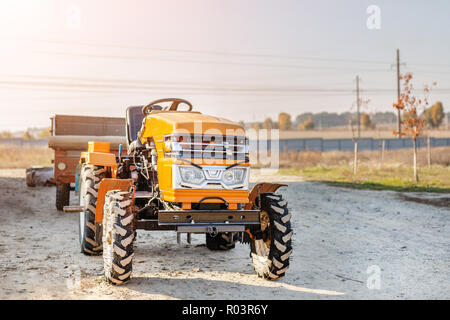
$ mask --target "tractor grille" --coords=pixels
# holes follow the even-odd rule
[[[179,134],[181,135],[173,135],[165,137],[165,142],[171,142],[172,144],[171,152],[167,152],[166,155],[191,159],[220,159],[245,160],[245,158],[248,153],[248,138],[241,136],[201,135],[194,134],[186,135]]]

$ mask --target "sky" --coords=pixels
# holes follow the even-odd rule
[[[191,101],[195,110],[239,121],[262,121],[267,117],[276,118],[279,112],[289,112],[293,117],[304,112],[345,112],[354,108],[356,97],[356,75],[360,77],[361,97],[371,100],[365,112],[393,111],[392,104],[396,97],[396,50],[400,48],[401,71],[413,73],[418,96],[424,84],[438,83],[430,95],[430,101],[442,101],[447,112],[450,108],[450,1],[385,0],[315,0],[185,0],[181,1],[119,0],[0,0],[0,130],[20,130],[30,127],[47,127],[53,114],[72,114],[123,117],[127,106],[145,104],[162,97],[180,97]],[[367,9],[371,6],[379,8],[379,16]]]

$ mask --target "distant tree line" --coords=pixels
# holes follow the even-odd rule
[[[16,133],[14,134],[7,130],[3,131],[0,131],[0,139],[21,138],[26,140],[35,139],[48,139],[50,136],[49,128],[36,128],[30,129],[30,128],[21,133]]]
[[[323,112],[319,113],[304,113],[297,116],[295,120],[294,127],[296,128],[300,128],[304,127],[309,128],[327,128],[343,126],[347,126],[350,122],[356,118],[356,114],[350,112],[338,113],[334,113]],[[378,112],[370,115],[366,113],[361,113],[361,122],[364,127],[368,128],[374,124],[386,124],[395,123],[396,119],[396,116],[394,112]]]
[[[339,113],[333,113],[325,112],[315,113],[307,112],[298,115],[294,118],[288,113],[282,112],[278,115],[278,119],[267,118],[262,122],[256,122],[248,124],[247,126],[256,129],[269,129],[292,130],[307,130],[328,128],[344,126],[348,126],[352,120],[355,124],[356,113],[347,112]],[[365,113],[361,113],[361,126],[366,129],[372,129],[381,124],[394,124],[397,120],[397,115],[393,112],[377,112],[371,114]],[[424,111],[420,117],[425,121],[426,126],[433,128],[439,128],[446,116],[450,118],[450,113],[445,114],[442,103],[437,101],[434,105]],[[407,115],[403,115],[402,118],[407,118]]]

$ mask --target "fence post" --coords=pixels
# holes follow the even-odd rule
[[[384,160],[385,144],[385,140],[384,138],[381,142],[381,153],[380,166],[379,165],[380,169],[383,164]]]
[[[427,136],[427,153],[428,167],[431,168],[431,145],[430,136]]]
[[[357,156],[358,148],[358,143],[356,139],[354,142],[354,154],[353,171],[353,175],[356,175],[357,173],[357,160],[358,160]]]

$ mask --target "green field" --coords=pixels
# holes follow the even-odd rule
[[[322,166],[308,167],[301,169],[281,169],[279,174],[296,175],[301,176],[307,180],[327,182],[331,184],[346,187],[362,189],[385,190],[420,192],[431,192],[450,193],[450,167],[446,166],[435,165],[430,168],[426,167],[419,168],[419,182],[414,182],[413,175],[413,169],[404,165],[396,166],[387,166],[380,168],[370,166],[360,165],[356,176],[353,175],[353,170],[352,166],[344,165],[331,165],[327,166]]]

